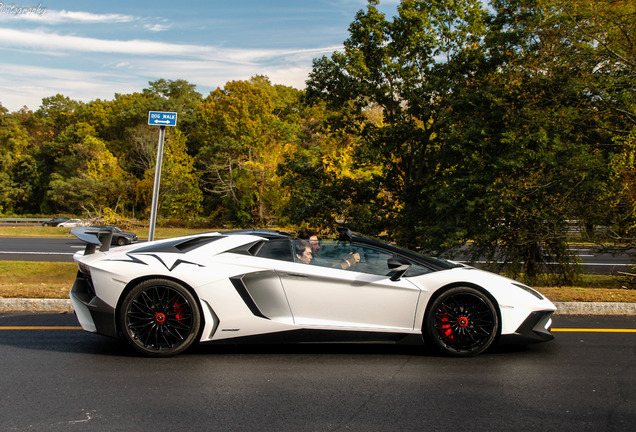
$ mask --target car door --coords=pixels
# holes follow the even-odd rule
[[[277,270],[282,283],[296,325],[326,328],[332,327],[371,331],[410,330],[414,328],[414,321],[420,290],[405,277],[393,282],[387,275],[389,271],[386,261],[394,255],[383,251],[365,246],[356,246],[352,250],[347,244],[343,250],[356,251],[362,258],[360,262],[345,270],[338,263],[337,253],[328,258],[326,252],[322,264],[283,263]],[[321,244],[322,250],[327,249],[328,244]],[[331,258],[333,265],[328,265]]]

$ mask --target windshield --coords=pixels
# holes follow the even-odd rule
[[[453,263],[446,260],[436,258],[386,242],[379,239],[355,233],[354,237],[354,241],[356,240],[377,246],[401,255],[413,261],[426,265],[433,266],[436,270],[441,270],[459,267],[462,267],[462,264]]]

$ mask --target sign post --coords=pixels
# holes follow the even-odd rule
[[[158,208],[158,201],[160,186],[160,181],[162,168],[163,150],[165,138],[165,130],[166,126],[176,126],[177,118],[177,113],[171,112],[163,112],[149,111],[148,124],[154,126],[160,126],[158,142],[158,147],[156,164],[151,207],[148,241],[153,241],[154,237]]]

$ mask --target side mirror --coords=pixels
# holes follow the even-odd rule
[[[410,262],[404,258],[400,257],[393,257],[395,258],[390,258],[387,262],[388,267],[390,271],[389,274],[391,281],[398,281],[408,270],[411,266]]]

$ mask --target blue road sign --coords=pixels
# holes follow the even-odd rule
[[[173,112],[161,112],[149,111],[148,123],[149,125],[160,126],[176,126],[177,120],[177,113]]]

